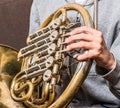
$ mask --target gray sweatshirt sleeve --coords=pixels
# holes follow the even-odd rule
[[[32,6],[31,7],[30,20],[29,34],[31,34],[35,32],[38,28],[40,25],[40,19],[38,18],[40,18],[37,6],[35,1],[37,0],[33,0]]]
[[[120,26],[118,26],[117,35],[115,39],[114,38],[113,43],[110,49],[110,50],[113,54],[116,62],[116,64],[114,68],[114,69],[109,72],[104,68],[97,66],[96,67],[96,71],[99,75],[103,75],[101,76],[106,79],[109,83],[109,86],[111,91],[114,95],[120,99],[120,32],[119,34],[120,30]]]
[[[116,64],[115,68],[111,71],[109,72],[104,68],[97,66],[96,65],[96,70],[99,75],[103,75],[101,76],[106,79],[109,83],[109,86],[111,91],[114,95],[120,99],[120,60],[116,59]],[[108,74],[103,74],[106,73]]]

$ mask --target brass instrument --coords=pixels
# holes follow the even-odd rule
[[[46,19],[40,26],[38,30],[27,38],[27,46],[21,49],[18,54],[18,59],[23,61],[22,62],[21,71],[18,73],[16,75],[12,81],[10,90],[12,98],[16,101],[19,102],[24,102],[25,105],[29,108],[66,108],[69,104],[79,89],[86,77],[90,69],[92,62],[91,58],[87,61],[83,62],[79,62],[72,78],[70,82],[64,91],[60,96],[59,95],[57,101],[56,99],[57,87],[62,84],[61,80],[62,78],[62,74],[64,74],[63,70],[67,70],[68,66],[69,67],[66,63],[67,59],[68,56],[72,56],[70,52],[66,52],[65,47],[66,49],[66,44],[64,43],[65,39],[65,38],[69,36],[69,32],[75,28],[81,26],[81,22],[73,23],[71,22],[70,18],[67,17],[67,12],[70,11],[77,11],[81,16],[84,22],[84,25],[87,26],[97,29],[97,20],[93,22],[91,17],[88,12],[82,5],[76,4],[68,4],[59,8]],[[83,49],[79,49],[81,50],[76,50],[73,52],[78,53],[83,53],[86,51]],[[95,13],[96,15],[97,6],[97,0],[94,0]],[[97,19],[97,17],[95,14],[95,19]]]
[[[18,51],[11,47],[4,45],[0,45],[0,108],[26,108],[20,103],[16,102],[11,98],[10,93],[10,88],[11,82],[14,76],[20,71],[21,64],[22,63],[17,61],[17,57]]]

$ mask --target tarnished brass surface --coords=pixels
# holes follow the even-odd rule
[[[10,90],[11,82],[14,76],[20,71],[21,63],[17,61],[17,54],[18,54],[17,50],[14,49],[14,48],[4,45],[0,45],[0,108],[24,108],[23,105],[13,100],[10,95]]]
[[[28,108],[66,108],[73,98],[82,84],[86,77],[88,73],[92,63],[91,59],[87,61],[83,62],[79,62],[72,78],[70,82],[64,92],[59,96],[57,100],[56,100],[57,86],[62,84],[65,83],[61,81],[63,75],[65,71],[69,66],[65,63],[67,59],[68,55],[70,58],[71,56],[70,52],[67,52],[66,49],[65,38],[69,36],[69,32],[73,29],[82,25],[81,24],[80,22],[76,23],[72,23],[70,19],[67,15],[68,10],[69,11],[77,11],[81,16],[84,22],[83,26],[88,26],[93,28],[97,28],[97,26],[92,19],[88,12],[83,6],[76,4],[69,4],[59,8],[46,19],[40,26],[38,30],[27,38],[27,46],[21,49],[18,54],[18,60],[22,60],[22,64],[20,72],[16,74],[12,81],[10,90],[12,98],[18,102],[24,102]],[[82,49],[78,50],[73,51],[76,53],[85,53],[85,49]]]

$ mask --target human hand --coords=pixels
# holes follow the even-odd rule
[[[111,70],[114,68],[115,64],[115,60],[113,55],[108,49],[103,38],[103,36],[102,32],[99,31],[92,28],[87,27],[83,26],[85,27],[80,27],[75,29],[72,31],[71,32],[69,37],[68,38],[67,37],[65,41],[67,44],[67,51],[69,51],[82,48],[88,51],[86,52],[88,53],[78,54],[74,55],[75,58],[80,61],[85,61],[89,59],[94,59],[96,61],[97,65],[98,65],[105,68],[110,71]]]

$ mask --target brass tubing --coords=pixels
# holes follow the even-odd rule
[[[38,30],[42,36],[43,35],[43,39],[48,38],[46,37],[51,35],[47,35],[42,34],[43,33],[39,31],[47,27],[54,27],[51,29],[55,30],[59,30],[59,34],[57,38],[53,37],[51,43],[41,46],[41,43],[38,48],[34,48],[28,45],[27,49],[29,50],[30,48],[30,51],[25,51],[27,53],[22,54],[21,52],[19,53],[18,58],[23,58],[23,62],[22,67],[20,73],[15,76],[11,85],[11,94],[13,98],[17,101],[21,101],[25,103],[29,108],[63,108],[67,107],[69,103],[70,103],[74,96],[77,92],[88,74],[93,60],[89,59],[88,61],[82,62],[79,63],[73,77],[65,90],[61,95],[55,102],[55,99],[56,87],[58,83],[58,76],[61,76],[60,72],[62,68],[65,57],[66,51],[64,46],[66,45],[64,44],[65,37],[60,36],[63,34],[66,34],[66,31],[62,30],[62,26],[65,29],[66,25],[70,22],[69,18],[67,18],[67,11],[76,11],[80,13],[82,17],[84,22],[84,26],[86,26],[97,29],[97,15],[94,16],[95,20],[95,22],[93,22],[91,17],[88,12],[82,5],[76,4],[68,4],[59,8],[52,14],[40,25],[39,30]],[[39,99],[35,99],[34,104],[32,101],[32,94],[34,93],[33,89],[37,86],[38,82],[39,82],[43,89],[41,92],[42,97]],[[35,41],[35,45],[38,40],[36,40],[36,39],[40,37],[36,35],[31,37],[27,39],[30,41],[33,39]],[[46,60],[39,64],[38,59],[39,58],[44,57],[42,56],[46,56]],[[43,80],[39,79],[38,81],[34,82],[34,78],[38,77],[36,76],[40,76],[44,77]],[[97,14],[97,3],[95,0],[95,9],[95,14]],[[62,19],[57,21],[56,19],[59,19],[60,15],[62,15]],[[45,84],[45,83],[49,83],[49,87]],[[33,65],[36,63],[37,67]],[[45,63],[43,67],[43,65],[39,65],[42,64]],[[43,31],[46,32],[48,29],[45,29],[46,31]],[[27,68],[29,70],[26,72]],[[29,65],[30,66],[32,67],[30,69]],[[49,72],[46,70],[50,70]],[[30,61],[33,60],[32,62]],[[24,48],[23,51],[24,52]]]

